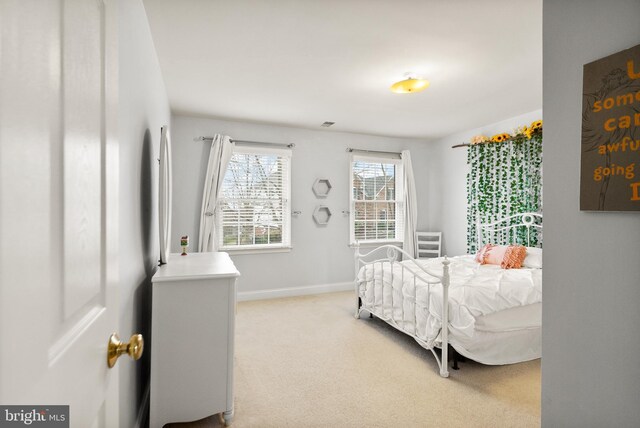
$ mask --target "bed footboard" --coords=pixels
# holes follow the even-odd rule
[[[421,345],[432,352],[436,359],[442,377],[448,377],[448,352],[449,314],[448,295],[450,282],[449,269],[450,261],[445,257],[442,262],[443,266],[442,274],[429,271],[423,267],[412,257],[400,248],[392,245],[384,245],[366,253],[360,253],[360,249],[357,245],[354,252],[356,305],[355,318],[359,319],[363,310],[372,313],[397,329],[411,336]],[[435,349],[418,336],[416,311],[419,305],[415,298],[417,294],[416,281],[426,284],[428,289],[427,302],[432,287],[442,286],[442,317],[441,322],[442,328],[440,333],[441,341],[441,358],[436,354]],[[403,321],[400,325],[394,318],[385,316],[384,309],[376,312],[376,300],[375,295],[376,277],[375,273],[379,271],[383,305],[386,288],[390,288],[392,315],[394,310],[393,294],[394,271],[396,267],[400,267],[401,283],[404,283],[405,278],[414,282],[414,330],[414,334],[403,327],[405,316],[404,307],[402,303],[402,317]],[[373,271],[372,282],[374,296],[373,301],[373,306],[369,306],[360,298],[360,288],[359,271],[366,266],[370,266]],[[427,278],[422,274],[428,274]],[[384,279],[390,277],[390,281]]]

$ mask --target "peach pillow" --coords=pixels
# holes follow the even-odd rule
[[[527,253],[525,247],[521,245],[500,246],[491,244],[486,244],[476,257],[476,262],[480,259],[479,263],[484,264],[500,265],[502,269],[521,268]]]
[[[506,254],[509,247],[507,246],[501,246],[495,245],[488,250],[482,264],[486,264],[499,265],[501,266]]]
[[[491,248],[495,245],[493,244],[485,244],[478,252],[475,257],[475,261],[481,264],[484,264],[484,260],[490,248]]]

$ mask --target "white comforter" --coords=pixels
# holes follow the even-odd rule
[[[481,265],[474,261],[473,256],[459,256],[450,258],[449,320],[451,336],[474,337],[476,317],[487,315],[507,309],[541,302],[542,292],[541,277],[542,269],[510,269],[506,270],[494,265]],[[365,307],[370,309],[379,316],[387,319],[391,318],[396,325],[411,334],[416,335],[430,346],[439,345],[439,336],[441,327],[442,291],[441,284],[429,285],[420,279],[435,280],[432,276],[422,273],[414,276],[405,270],[403,277],[401,263],[414,270],[418,269],[411,260],[400,263],[394,263],[393,273],[393,288],[389,287],[392,277],[390,267],[388,262],[364,266],[358,274],[360,296]],[[417,261],[421,266],[438,275],[442,274],[442,258]],[[382,274],[384,269],[384,288]]]

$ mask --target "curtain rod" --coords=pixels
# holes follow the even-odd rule
[[[352,148],[347,148],[346,151],[350,153],[352,152],[369,153],[384,154],[401,156],[401,153],[399,152],[378,151],[374,150],[368,150]]]
[[[454,145],[450,148],[468,147],[472,144],[467,143],[463,143],[461,144]]]
[[[230,139],[230,141],[234,143],[249,144],[271,145],[276,146],[280,146],[290,148],[296,147],[294,143],[288,143],[290,144],[282,143],[262,142],[256,141],[244,140]],[[213,137],[202,136],[194,138],[194,141],[212,141]]]

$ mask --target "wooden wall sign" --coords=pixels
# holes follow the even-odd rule
[[[581,177],[580,210],[611,211],[640,211],[640,45],[634,47],[584,65],[583,74],[583,106],[581,152]]]

